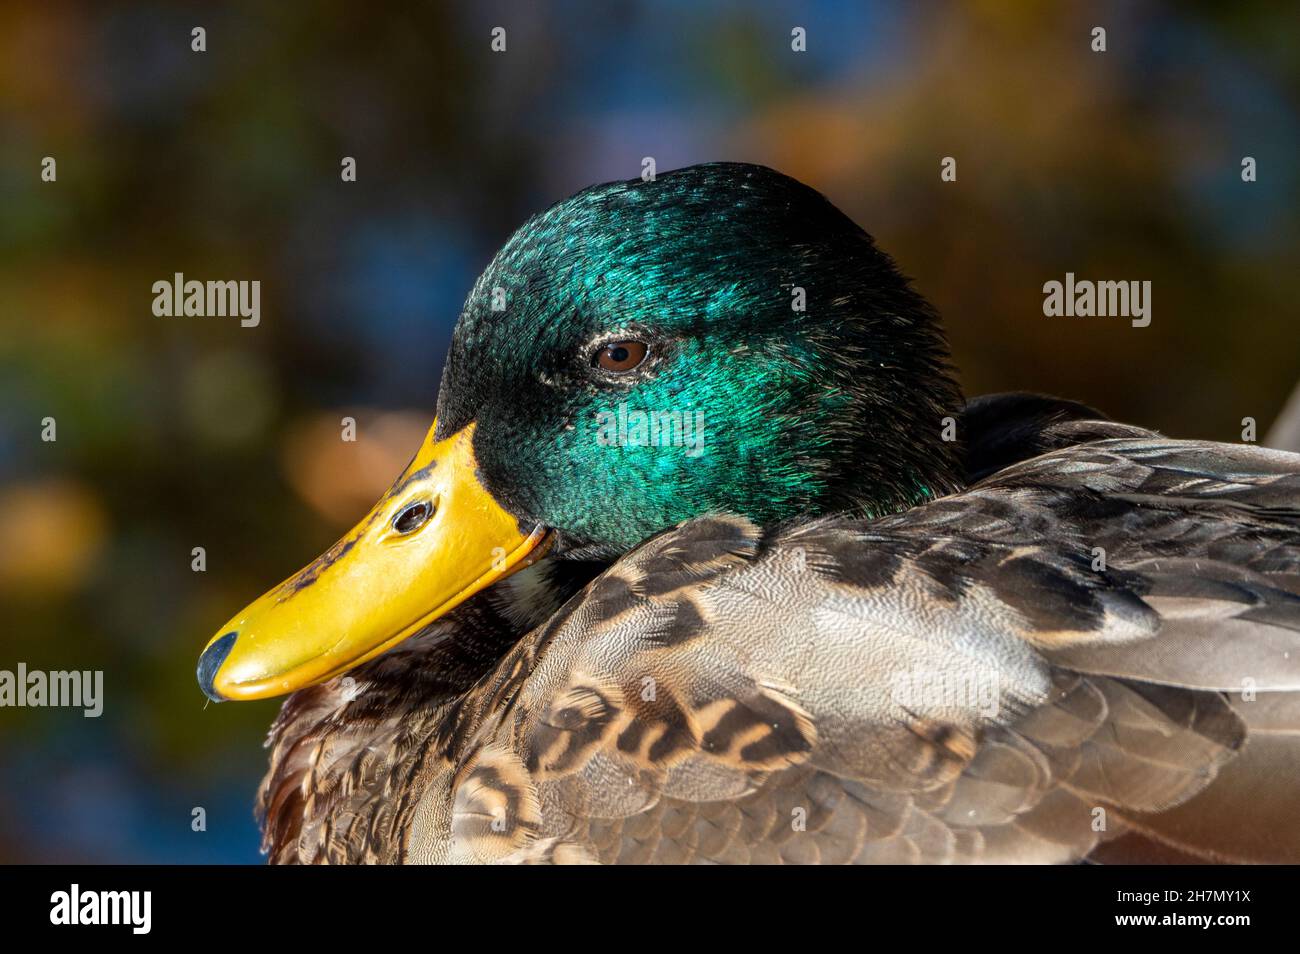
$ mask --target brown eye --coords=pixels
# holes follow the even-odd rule
[[[646,358],[648,351],[647,345],[643,342],[634,340],[626,340],[606,343],[597,350],[593,357],[592,364],[610,372],[619,373],[631,371],[640,365]]]

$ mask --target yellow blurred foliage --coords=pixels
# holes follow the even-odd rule
[[[317,512],[340,524],[349,524],[365,513],[399,474],[415,453],[432,422],[428,413],[409,411],[375,412],[347,412],[320,413],[292,427],[285,440],[282,463],[288,481],[298,495]],[[343,440],[344,417],[355,417],[358,440]]]
[[[0,590],[26,595],[58,594],[77,588],[85,579],[102,549],[106,537],[107,521],[103,507],[93,492],[78,482],[67,480],[49,480],[10,486],[0,491]]]

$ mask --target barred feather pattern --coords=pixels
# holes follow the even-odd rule
[[[705,515],[651,539],[621,559],[490,664],[465,662],[461,636],[486,624],[471,606],[350,675],[290,696],[270,733],[271,766],[259,796],[267,852],[275,862],[770,863],[1061,863],[1082,860],[1300,861],[1300,575],[1300,456],[1256,447],[1172,440],[1115,423],[1068,421],[1055,425],[1046,452],[1001,470],[959,493],[877,520],[831,517],[763,529],[731,514]]]

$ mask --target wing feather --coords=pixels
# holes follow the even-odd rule
[[[1063,862],[1148,840],[1195,858],[1300,860],[1300,841],[1249,832],[1255,804],[1278,823],[1297,807],[1300,724],[1300,456],[1255,447],[1172,441],[1117,425],[1065,421],[1058,439],[1107,429],[1104,439],[1066,446],[1003,470],[960,494],[875,521],[834,518],[764,531],[733,515],[705,516],[650,541],[613,566],[500,665],[498,674],[514,673],[509,702],[481,718],[468,750],[496,745],[516,754],[523,769],[515,780],[540,807],[539,831],[580,858],[642,862]]]

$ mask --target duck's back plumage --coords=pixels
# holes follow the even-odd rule
[[[267,847],[275,861],[354,861],[1053,862],[1141,855],[1233,861],[1300,861],[1300,830],[1290,823],[1300,804],[1300,456],[1255,447],[1169,440],[1146,431],[1065,413],[1040,422],[1031,443],[1047,452],[1000,470],[964,491],[882,519],[827,518],[763,530],[734,515],[704,516],[648,541],[610,568],[519,642],[467,692],[445,665],[458,628],[491,625],[469,609],[351,675],[291,696],[272,732],[273,762],[261,795]]]

